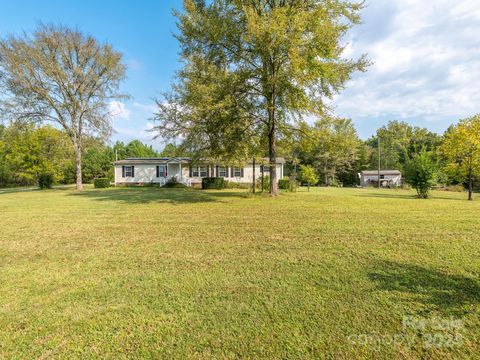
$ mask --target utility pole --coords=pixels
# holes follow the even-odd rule
[[[380,190],[381,184],[381,178],[380,180],[381,174],[380,176],[381,170],[381,145],[380,147],[381,141],[379,136],[378,139],[378,187]]]
[[[119,150],[115,149],[115,161],[118,161],[118,151]]]

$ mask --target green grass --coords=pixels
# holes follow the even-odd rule
[[[412,192],[388,190],[342,189],[314,189],[285,194],[276,199],[261,196],[246,198],[242,190],[211,191],[147,188],[114,188],[76,192],[71,189],[1,193],[0,201],[0,358],[130,358],[134,357],[177,358],[385,358],[472,358],[480,354],[480,201],[467,202],[465,194],[436,192],[430,200],[416,200]],[[401,324],[408,316],[417,321],[415,326]]]

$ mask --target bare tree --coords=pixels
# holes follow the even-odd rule
[[[111,134],[112,129],[109,105],[112,100],[126,98],[119,91],[120,82],[125,78],[126,67],[122,62],[122,53],[113,50],[109,44],[101,44],[94,38],[63,26],[40,25],[32,35],[24,34],[18,37],[12,35],[0,41],[0,110],[7,120],[17,121],[53,122],[61,126],[70,138],[75,151],[76,161],[76,190],[82,190],[82,161],[83,139],[86,135],[94,135],[106,138]]]

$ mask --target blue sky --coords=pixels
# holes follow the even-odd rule
[[[406,121],[441,133],[452,123],[461,118],[480,112],[480,24],[480,8],[477,0],[369,0],[363,14],[364,23],[352,29],[346,38],[345,56],[354,57],[366,52],[374,63],[366,73],[358,74],[347,84],[347,89],[337,96],[332,103],[337,114],[353,119],[361,137],[366,138],[372,135],[378,127],[393,119]],[[128,66],[128,78],[121,87],[133,97],[128,102],[111,104],[117,115],[114,121],[116,132],[111,139],[128,141],[136,137],[160,149],[164,146],[160,140],[152,141],[152,134],[145,131],[153,125],[150,119],[154,108],[152,98],[168,88],[180,66],[177,43],[172,34],[176,31],[175,20],[171,13],[172,8],[181,9],[182,0],[144,0],[140,1],[84,0],[59,1],[55,0],[2,0],[0,6],[0,36],[34,29],[37,23],[59,23],[78,28],[102,41],[107,41],[124,54],[124,59]]]

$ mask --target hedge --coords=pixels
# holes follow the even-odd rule
[[[40,173],[38,179],[39,188],[42,189],[50,189],[52,186],[54,182],[54,177],[52,173],[48,172],[42,172],[44,173]]]
[[[202,179],[202,189],[224,189],[225,186],[223,177],[207,177]]]
[[[106,188],[110,187],[110,180],[106,178],[98,178],[94,179],[94,187],[97,188]]]

